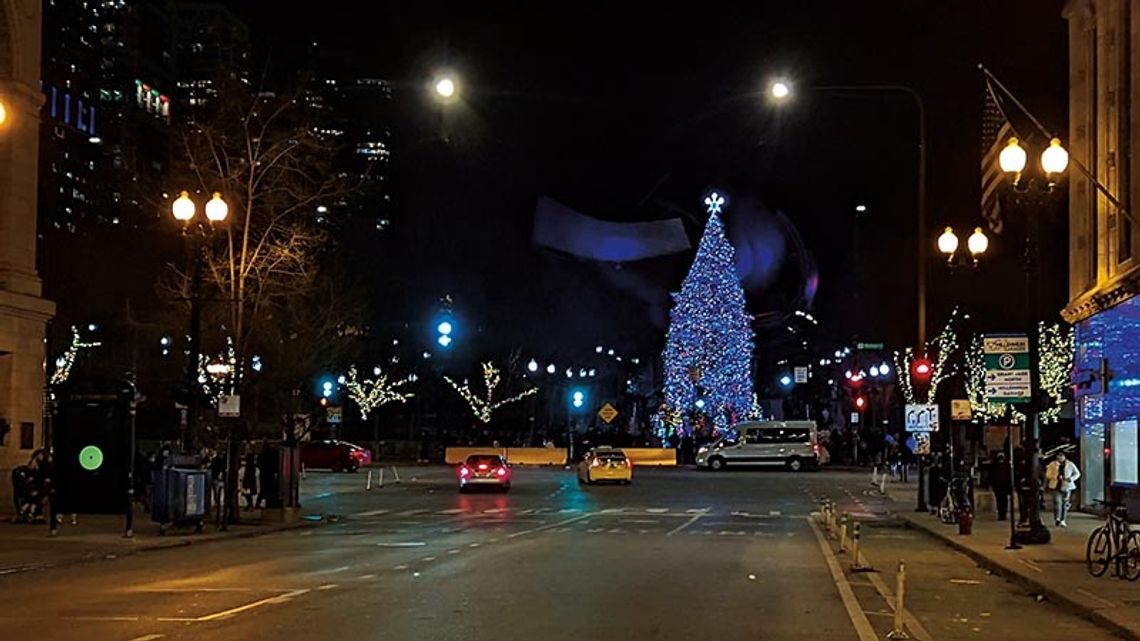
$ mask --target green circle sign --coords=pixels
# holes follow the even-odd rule
[[[102,465],[104,461],[104,455],[102,451],[99,447],[92,445],[88,445],[81,449],[78,456],[80,465],[86,470],[91,471],[99,469]]]

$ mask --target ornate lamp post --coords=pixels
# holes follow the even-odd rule
[[[201,315],[201,270],[203,240],[213,234],[215,223],[223,223],[228,216],[228,205],[217,191],[205,205],[205,223],[196,216],[197,206],[186,190],[171,205],[172,216],[183,225],[183,236],[189,247],[189,259],[190,287],[189,298],[190,306],[188,356],[186,371],[186,389],[189,403],[182,435],[182,447],[184,452],[191,452],[196,445],[201,393],[198,372],[200,355]]]

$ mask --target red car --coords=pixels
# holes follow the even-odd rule
[[[457,469],[459,492],[466,492],[469,488],[480,487],[489,487],[505,493],[509,491],[511,486],[511,472],[503,458],[497,455],[471,455]]]
[[[300,456],[302,465],[308,469],[329,469],[335,472],[349,471],[354,472],[360,467],[369,465],[371,461],[371,454],[369,450],[348,442],[332,440],[312,441],[302,444]]]

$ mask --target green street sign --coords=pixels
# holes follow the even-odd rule
[[[985,369],[984,388],[987,400],[996,403],[1028,403],[1032,394],[1031,385],[1032,381],[1029,353],[1029,336],[1021,335],[988,335],[983,338],[983,352]]]
[[[80,465],[83,469],[90,471],[98,470],[103,465],[104,459],[104,455],[102,451],[99,447],[92,445],[88,445],[81,449],[78,456]]]

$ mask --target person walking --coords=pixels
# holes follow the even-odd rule
[[[259,493],[259,472],[256,455],[252,451],[248,451],[243,459],[237,475],[241,482],[242,494],[246,504],[245,511],[252,511],[254,507],[254,502]]]
[[[1045,474],[1047,488],[1053,492],[1054,504],[1055,526],[1067,527],[1066,519],[1070,506],[1070,498],[1072,491],[1076,489],[1076,482],[1081,476],[1079,469],[1072,461],[1068,461],[1064,452],[1059,452],[1054,460],[1047,466]]]
[[[1010,496],[1012,491],[1010,467],[1004,452],[996,451],[991,458],[988,477],[995,497],[996,507],[999,521],[1006,520],[1009,506]]]

